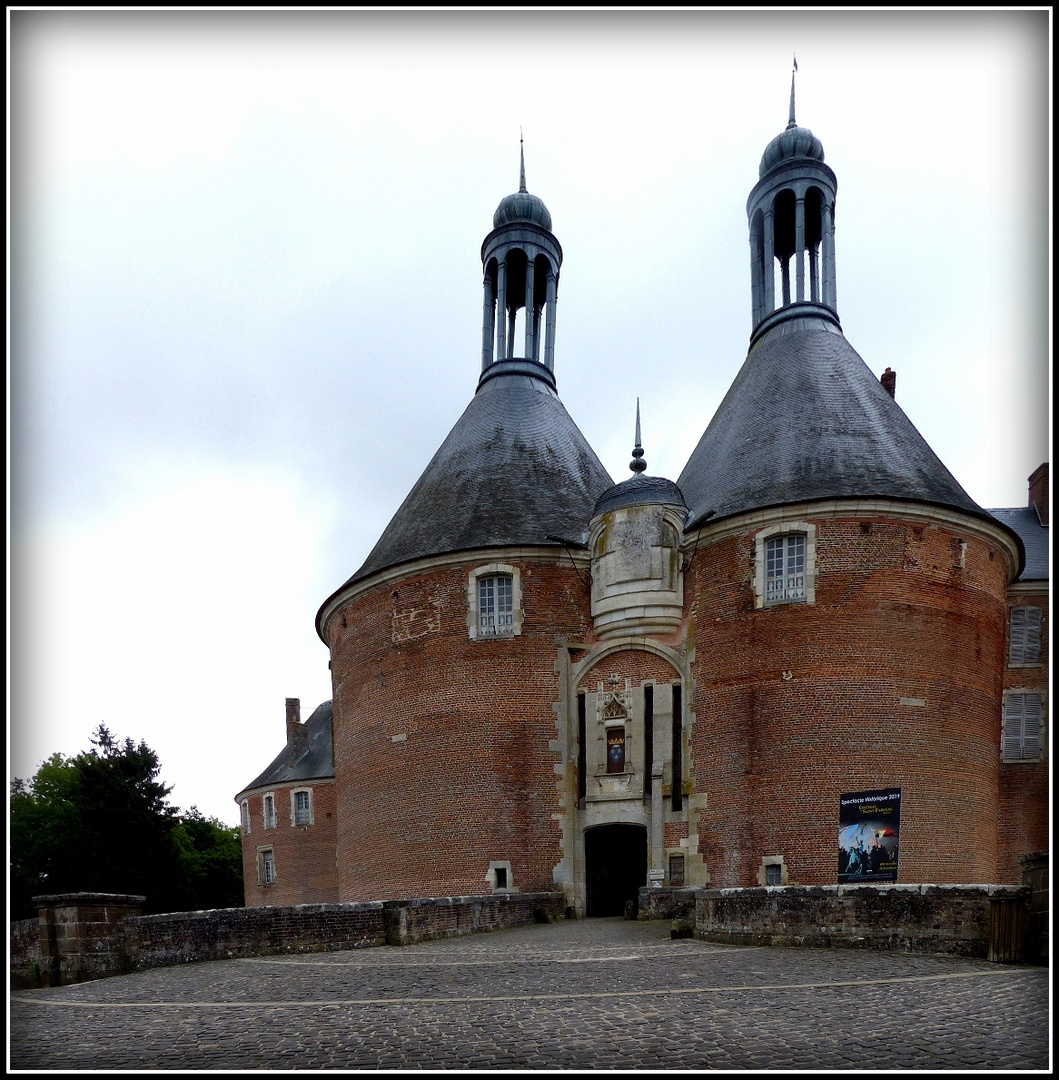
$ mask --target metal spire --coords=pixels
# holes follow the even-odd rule
[[[789,114],[788,128],[796,127],[795,110],[795,74],[798,69],[796,55],[794,55],[793,64]]]
[[[644,457],[644,451],[641,445],[641,436],[640,419],[639,400],[637,397],[635,436],[635,447],[632,452],[633,459],[629,467],[631,471],[638,474],[645,471],[647,467]]]
[[[519,191],[523,193],[527,191],[525,175],[524,153],[522,130],[520,125],[520,184]]]

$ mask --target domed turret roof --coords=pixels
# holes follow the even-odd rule
[[[593,517],[624,507],[640,505],[657,504],[685,507],[685,501],[678,485],[669,479],[640,474],[614,485],[603,492],[597,501],[593,513]]]
[[[394,516],[366,560],[346,586],[385,568],[420,558],[457,551],[498,546],[547,545],[550,537],[581,538],[586,531],[598,496],[614,483],[546,380],[523,373],[526,361],[501,361],[492,365],[476,394]]]
[[[549,231],[553,228],[550,212],[539,197],[523,190],[507,196],[502,199],[493,216],[493,227],[497,228],[504,225],[528,222],[540,226]]]
[[[764,152],[759,167],[759,178],[763,178],[768,172],[785,161],[793,159],[824,161],[824,151],[821,142],[811,131],[792,122],[784,131],[770,141]]]
[[[748,356],[677,481],[690,508],[689,523],[692,527],[712,511],[712,520],[784,504],[838,498],[887,498],[934,504],[986,517],[986,512],[969,497],[840,331],[825,321],[806,317],[793,319],[771,329],[752,345]]]
[[[520,139],[520,182],[519,191],[502,199],[493,216],[493,229],[506,225],[522,223],[529,223],[540,226],[550,232],[552,228],[552,221],[550,213],[541,199],[527,191],[525,172],[524,151]]]

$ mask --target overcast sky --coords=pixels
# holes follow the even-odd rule
[[[546,201],[563,251],[555,358],[560,397],[616,481],[627,473],[637,395],[650,474],[676,478],[744,359],[751,325],[746,203],[765,145],[786,126],[792,53],[798,56],[797,120],[820,137],[836,177],[837,306],[846,336],[876,374],[895,368],[898,402],[971,497],[984,507],[1025,505],[1029,472],[1048,457],[1050,425],[1050,13],[826,12],[113,13],[11,12],[11,142],[11,775],[29,776],[49,753],[82,751],[99,722],[158,751],[174,802],[236,823],[235,796],[283,747],[285,696],[301,697],[304,717],[331,694],[326,650],[313,629],[319,604],[355,571],[473,394],[481,365],[481,246],[499,199],[518,188],[519,126],[524,130],[528,189]]]

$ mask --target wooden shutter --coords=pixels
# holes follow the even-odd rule
[[[1039,758],[1041,738],[1042,695],[1037,693],[1027,694],[1008,694],[1004,703],[1004,714],[1002,759],[1006,761],[1035,761]]]

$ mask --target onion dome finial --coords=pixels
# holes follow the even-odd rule
[[[524,153],[523,138],[521,126],[520,127],[520,184],[519,191],[523,193],[527,192],[525,173]]]
[[[641,442],[639,399],[637,397],[635,436],[635,446],[632,452],[633,459],[630,463],[629,467],[631,471],[637,474],[644,472],[647,467]]]

